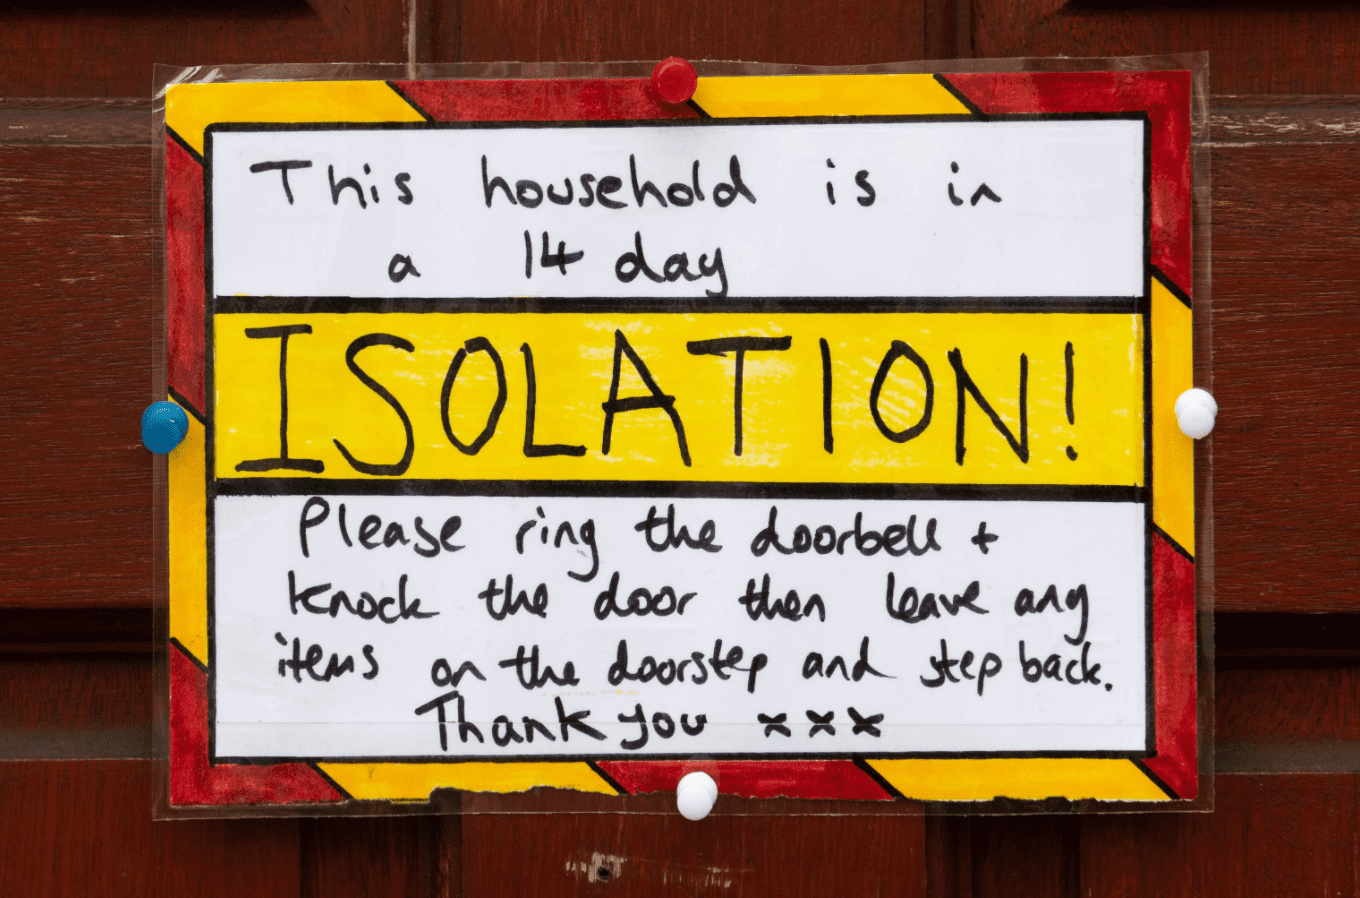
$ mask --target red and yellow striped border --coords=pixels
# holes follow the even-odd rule
[[[700,78],[694,100],[683,107],[664,104],[652,94],[647,79],[274,82],[175,85],[166,93],[167,313],[170,397],[191,412],[190,434],[169,462],[171,695],[170,800],[172,805],[284,804],[370,800],[423,803],[438,788],[512,793],[544,786],[610,794],[673,790],[681,775],[696,769],[712,773],[723,793],[754,797],[952,801],[1061,798],[1165,802],[1197,795],[1193,443],[1181,434],[1172,411],[1177,395],[1192,386],[1189,73],[1181,72],[836,75]],[[1126,112],[1147,112],[1152,134],[1151,300],[1154,667],[1156,753],[1144,760],[1019,758],[826,761],[646,761],[523,763],[210,765],[207,750],[207,636],[205,467],[203,138],[206,126],[218,122],[351,122],[617,120],[717,117],[908,115],[983,117],[995,113]]]

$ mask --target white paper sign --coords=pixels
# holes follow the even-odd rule
[[[688,499],[336,496],[220,497],[216,517],[218,621],[217,753],[227,757],[338,757],[808,754],[1030,751],[1140,751],[1146,742],[1142,505],[1130,503]],[[995,538],[985,556],[974,540],[982,523]]]
[[[499,297],[1136,297],[1144,293],[1144,123],[1139,119],[910,123],[594,126],[524,128],[219,130],[211,134],[213,284],[218,296]],[[400,254],[420,273],[395,280],[389,263]],[[582,255],[559,266],[543,258]]]
[[[915,353],[885,339],[859,388],[874,406],[856,425],[891,449],[911,441],[938,400],[936,432],[958,426],[958,447],[928,464],[963,468],[965,408],[976,447],[985,437],[1028,466],[1031,427],[1054,434],[1073,423],[1073,359],[1115,358],[1116,366],[1082,376],[1109,395],[1142,380],[1147,231],[1145,123],[1140,117],[1095,116],[1049,120],[467,127],[213,126],[207,143],[209,282],[219,340],[237,312],[251,317],[244,338],[272,340],[254,424],[280,439],[279,455],[212,472],[209,485],[212,754],[215,760],[1042,755],[1138,755],[1151,749],[1148,524],[1142,446],[1121,446],[1124,481],[1062,479],[1079,457],[1071,445],[1025,470],[1056,471],[1053,483],[991,476],[948,490],[924,461],[894,485],[849,464],[826,483],[783,477],[776,459],[751,482],[543,477],[527,464],[521,480],[402,479],[404,465],[363,466],[335,439],[355,471],[287,466],[289,368],[313,330],[299,315],[422,312],[434,318],[503,309],[535,315],[542,299],[555,309],[697,315],[732,308],[848,311],[872,332],[879,305],[941,312],[939,327],[968,327],[960,311],[1125,314],[1129,326],[1074,348],[1065,335],[1007,357],[1005,390],[973,380],[983,354],[940,351],[927,403],[879,399],[895,360],[898,395],[907,395]],[[406,416],[393,376],[365,373],[359,351],[425,352],[399,334],[349,343],[348,370],[387,406],[352,403],[351,422],[397,410],[418,463],[443,436]],[[622,343],[614,343],[614,385],[603,408],[673,410],[657,398],[616,400]],[[831,454],[831,349],[823,339],[824,415]],[[736,355],[736,455],[741,456],[741,354]],[[1110,413],[1137,435],[1143,405]],[[605,439],[575,454],[612,465]],[[523,458],[532,460],[533,374]],[[607,342],[593,378],[609,388]],[[438,381],[419,401],[438,412]],[[240,384],[216,381],[217,403]],[[721,356],[720,340],[688,352]],[[495,445],[519,451],[518,430]]]

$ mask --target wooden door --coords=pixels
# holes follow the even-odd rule
[[[177,5],[118,0],[12,0],[0,9],[0,270],[7,311],[0,359],[0,750],[0,893],[18,895],[304,895],[739,894],[936,896],[1354,894],[1359,890],[1356,779],[1360,764],[1360,562],[1353,508],[1360,457],[1360,319],[1352,313],[1360,270],[1360,11],[1339,4],[1299,10],[1286,3],[1141,4],[1132,0],[815,0],[800,4],[745,0],[547,2],[543,0],[193,0]],[[151,822],[151,477],[135,424],[150,397],[156,192],[148,98],[152,64],[321,61],[421,62],[652,59],[668,55],[828,65],[955,57],[1140,55],[1211,51],[1215,390],[1222,411],[1212,444],[1214,481],[1217,660],[1216,809],[1212,815],[980,818],[714,818],[695,825],[676,817],[526,816]]]

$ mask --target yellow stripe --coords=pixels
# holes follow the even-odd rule
[[[1168,797],[1130,761],[1094,759],[915,759],[869,761],[889,783],[909,798],[924,800],[985,800],[995,797],[1165,801]],[[694,100],[714,117],[830,115],[968,115],[968,109],[929,75],[701,78]],[[383,82],[301,82],[176,86],[167,93],[167,125],[201,153],[204,129],[213,122],[418,121],[422,118]],[[1171,410],[1179,393],[1192,385],[1190,314],[1174,296],[1153,281],[1153,370],[1154,520],[1184,547],[1193,551],[1193,443],[1180,433]],[[524,791],[541,785],[614,795],[614,790],[585,763],[465,763],[439,764],[321,764],[321,769],[355,798],[423,802],[437,788],[500,792]],[[170,456],[170,634],[207,663],[203,428],[193,419],[184,445]],[[714,413],[690,433],[691,445],[721,444],[730,425]],[[1087,446],[1070,482],[1126,482],[1124,474],[1088,467]],[[931,356],[937,382],[937,415],[949,423],[949,368]],[[988,452],[992,466],[1005,466],[1004,444],[987,448],[975,444],[991,438],[978,415],[969,455]],[[1060,403],[1041,400],[1031,412],[1031,427],[1060,441],[1070,438],[1059,423],[1049,426],[1035,419]],[[542,413],[553,398],[542,369],[553,360],[546,345],[539,361],[540,427],[554,423]],[[877,357],[854,352],[846,333],[840,346],[859,381]],[[504,339],[512,393],[503,422],[514,420],[517,340]],[[838,453],[868,432],[860,408],[850,426],[838,430]],[[729,373],[712,359],[712,371],[669,378],[682,387]],[[780,479],[825,479],[825,471],[797,473],[798,465],[780,464]],[[1116,414],[1128,423],[1137,421],[1136,407],[1117,390]],[[667,425],[660,421],[634,429],[634,436],[653,436],[663,445]],[[854,479],[877,480],[872,459],[860,462]],[[763,434],[748,405],[748,462],[752,437]],[[569,403],[559,403],[558,427],[574,424]],[[648,461],[658,450],[645,448],[626,457]],[[294,402],[306,393],[306,384],[295,380],[291,386]],[[882,474],[892,480],[901,477],[900,465],[888,465]],[[1035,405],[1036,364],[1032,356],[1030,394]],[[991,482],[992,477],[973,470],[965,480]],[[1141,466],[1141,459],[1128,456],[1118,468]],[[453,352],[431,347],[445,365]],[[744,332],[752,323],[733,321],[729,329]],[[712,411],[719,410],[721,390],[713,390]],[[906,399],[902,423],[909,423],[912,402]],[[611,323],[593,320],[588,326],[607,330]],[[645,341],[629,335],[646,358]],[[1087,430],[1108,433],[1108,421]],[[1000,366],[994,392],[1003,394]],[[837,406],[839,413],[852,414],[849,402]],[[748,378],[760,370],[748,359]],[[340,465],[328,455],[328,474]],[[654,476],[672,478],[680,472],[664,471]],[[555,433],[546,439],[565,440],[569,434]],[[553,458],[551,465],[569,466],[571,462]],[[750,480],[749,470],[730,474]],[[437,392],[440,377],[428,378]],[[711,469],[694,475],[716,477]],[[270,418],[259,411],[246,417]]]
[[[415,446],[405,478],[532,479],[1138,485],[1143,475],[1142,317],[1137,315],[1045,314],[569,314],[430,313],[220,314],[215,318],[216,477],[236,477],[240,462],[279,456],[279,339],[247,339],[246,328],[307,323],[313,331],[288,341],[289,454],[324,462],[323,478],[365,476],[340,453],[337,440],[361,463],[393,463],[404,456],[406,434],[397,412],[346,368],[346,348],[363,334],[386,333],[411,341],[413,353],[381,345],[362,350],[355,362],[395,397],[411,420]],[[472,337],[485,337],[503,359],[507,397],[495,433],[474,457],[457,450],[447,437],[441,417],[441,391],[455,353]],[[881,433],[869,404],[877,372],[898,339],[920,354],[934,382],[930,422],[918,436],[900,444]],[[692,465],[684,465],[674,425],[662,409],[619,412],[612,423],[610,454],[603,454],[604,402],[609,398],[616,330],[622,331],[681,417]],[[454,435],[467,445],[481,432],[497,399],[494,362],[482,351],[467,356],[450,393],[450,422]],[[961,465],[956,458],[957,386],[949,355],[957,347],[968,374],[1018,441],[1020,355],[1027,355],[1028,461],[1024,463],[972,398],[965,398],[966,452]],[[886,428],[900,434],[924,420],[927,391],[920,369],[908,358],[893,357],[876,406]],[[788,351],[748,353],[743,378],[743,453],[734,452],[734,359],[689,354],[687,342],[736,335],[790,336]],[[527,405],[524,342],[531,346],[536,374],[535,440],[585,446],[584,456],[524,457]],[[832,359],[834,453],[824,451],[821,338],[828,342]],[[1067,422],[1065,346],[1070,339],[1076,351],[1076,424]],[[648,394],[627,358],[620,365],[620,398]]]
[[[970,114],[969,110],[930,74],[899,74],[895,75],[833,75],[700,78],[693,100],[712,117],[750,117],[904,115]]]
[[[406,122],[423,121],[422,116],[384,81],[348,81],[344,82],[270,82],[174,85],[166,93],[166,125],[199,153],[204,150],[204,130],[209,124],[221,122],[284,123],[320,122]]]
[[[511,763],[466,762],[437,764],[362,764],[324,763],[317,766],[355,799],[403,801],[427,801],[433,790],[441,788],[502,793],[527,791],[541,786],[615,795],[616,791],[586,764],[578,762],[554,763]]]
[[[1088,799],[1134,801],[1168,801],[1168,796],[1131,761],[1123,759],[1024,758],[1020,759],[924,759],[868,760],[868,764],[908,799],[928,801],[984,801],[999,797],[1034,800],[1056,797],[1073,800]]]
[[[168,457],[169,537],[169,634],[177,640],[201,663],[208,664],[206,564],[205,429],[194,417],[189,416],[189,430],[184,440]]]
[[[1182,392],[1193,387],[1193,344],[1191,311],[1154,277],[1152,281],[1151,304],[1152,367],[1153,522],[1192,555],[1195,549],[1194,516],[1194,441],[1181,432],[1174,411],[1175,402]]]

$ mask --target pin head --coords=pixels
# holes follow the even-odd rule
[[[704,819],[712,809],[718,796],[718,785],[708,773],[695,771],[687,774],[679,780],[677,791],[677,809],[686,819],[694,821]]]
[[[1202,439],[1211,433],[1215,424],[1218,407],[1212,395],[1203,389],[1193,388],[1182,393],[1176,401],[1174,408],[1180,428],[1185,435],[1193,439]]]
[[[671,57],[658,62],[651,75],[651,87],[664,102],[672,104],[681,104],[690,100],[694,94],[697,87],[697,74],[690,62],[678,57]]]
[[[189,425],[185,411],[175,403],[167,401],[160,401],[148,406],[141,419],[141,432],[143,442],[147,449],[156,454],[166,454],[179,445],[187,434]]]

